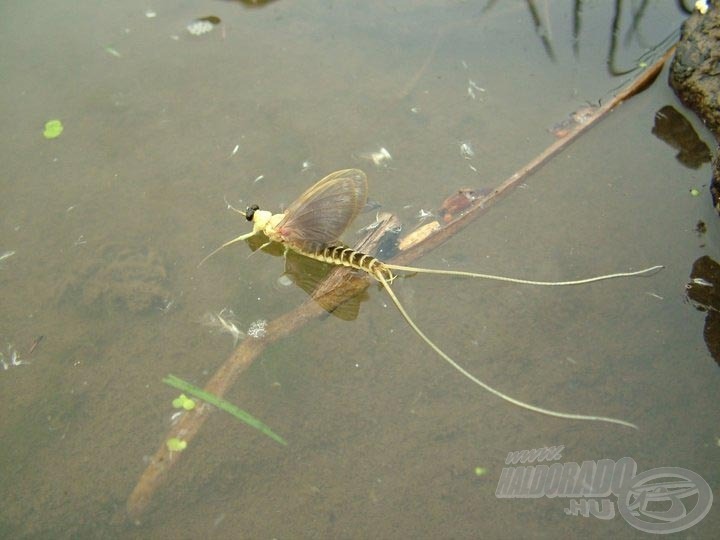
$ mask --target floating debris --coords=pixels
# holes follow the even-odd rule
[[[10,250],[1,253],[0,256],[0,261],[2,261],[9,258],[13,256],[17,252]]]
[[[266,329],[267,325],[267,320],[261,319],[252,323],[247,332],[248,336],[258,339],[264,338],[267,333]]]
[[[210,23],[206,21],[195,21],[187,25],[187,29],[190,34],[195,36],[199,36],[208,33],[214,29],[214,26]]]
[[[185,394],[180,394],[180,396],[172,401],[173,408],[179,409],[181,408],[187,411],[192,410],[196,407],[196,402],[192,398],[188,398]]]
[[[434,216],[433,212],[429,211],[427,211],[421,208],[416,216],[416,219],[420,221],[421,223],[425,221],[425,220]]]
[[[301,167],[301,172],[305,172],[308,171],[314,167],[314,165],[308,160],[306,160],[302,162]]]
[[[13,347],[11,354],[10,353],[11,365],[14,366],[19,366],[25,364],[29,364],[29,362],[23,361],[19,358],[17,351]]]
[[[392,161],[392,157],[387,148],[381,147],[379,151],[375,152],[363,153],[357,155],[361,159],[372,161],[376,167],[388,167],[387,162]]]
[[[477,96],[475,92],[476,90],[483,93],[486,91],[484,88],[478,86],[473,80],[469,79],[468,78],[468,83],[467,92],[469,97],[474,100],[478,97]]]
[[[158,15],[157,14],[154,10],[150,9],[147,9],[145,13],[146,18],[154,18]]]
[[[107,46],[103,48],[107,53],[118,58],[122,57],[121,53],[114,48],[110,46]]]
[[[240,146],[238,143],[234,148],[231,153],[231,157],[232,156],[236,155],[240,147]]]
[[[265,178],[263,174],[261,174],[254,179],[253,183],[257,183]]]
[[[197,18],[186,26],[187,31],[192,35],[196,36],[200,36],[210,32],[221,22],[221,18],[214,16],[206,16],[208,17]]]
[[[167,448],[172,452],[180,452],[187,448],[187,442],[178,438],[169,438],[166,442]]]
[[[58,137],[63,133],[64,127],[61,121],[57,119],[47,121],[44,127],[43,136],[47,139],[53,139]]]
[[[236,325],[235,316],[231,309],[225,308],[216,314],[209,312],[204,315],[203,320],[203,324],[218,329],[222,333],[229,333],[233,338],[235,347],[244,334]]]
[[[477,466],[479,467],[475,467],[474,472],[477,477],[481,477],[487,475],[488,473],[488,469],[483,467]]]
[[[382,222],[379,215],[379,211],[376,215],[376,217],[375,221],[364,227],[358,230],[357,233],[359,235],[367,233],[376,229]]]
[[[164,299],[163,301],[163,305],[158,307],[159,311],[160,311],[164,314],[165,314],[169,313],[171,309],[175,306],[176,303],[174,298],[170,298],[172,299]]]
[[[44,338],[44,335],[41,335],[34,339],[29,348],[27,354],[30,355],[33,353],[40,343]]]
[[[8,371],[10,367],[17,367],[23,365],[27,365],[31,363],[27,361],[21,360],[17,351],[11,343],[7,347],[7,352],[9,363],[6,360],[4,353],[0,353],[0,365],[4,371]]]
[[[461,142],[460,147],[460,152],[463,158],[468,159],[468,160],[475,156],[475,152],[470,143],[471,142]]]

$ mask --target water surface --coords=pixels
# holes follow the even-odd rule
[[[369,176],[370,196],[413,228],[420,210],[432,210],[459,187],[494,187],[554,141],[550,128],[578,108],[606,99],[654,56],[648,52],[677,30],[686,15],[673,3],[652,3],[638,15],[636,5],[584,2],[575,32],[570,3],[537,3],[538,30],[528,2],[271,2],[260,9],[229,1],[168,2],[114,4],[21,2],[1,8],[3,174],[0,180],[0,250],[17,252],[0,263],[0,352],[11,345],[30,363],[1,371],[0,532],[8,537],[422,538],[640,536],[619,516],[609,522],[564,515],[564,500],[498,500],[494,494],[507,452],[563,444],[567,462],[633,456],[641,470],[664,466],[685,467],[717,486],[717,367],[703,344],[703,316],[684,300],[692,261],[717,251],[717,228],[707,193],[708,166],[691,171],[675,159],[676,151],[650,134],[655,113],[669,103],[685,114],[708,142],[700,123],[677,102],[662,73],[653,86],[618,109],[458,236],[418,263],[554,281],[662,264],[666,269],[652,277],[564,289],[547,289],[423,275],[393,284],[419,326],[472,373],[518,399],[563,411],[620,417],[640,425],[640,430],[548,418],[510,406],[462,379],[412,333],[380,289],[372,288],[355,322],[328,316],[268,349],[225,397],[260,418],[290,442],[285,448],[221,412],[209,418],[143,516],[140,525],[112,522],[167,431],[176,392],[160,382],[170,372],[202,387],[232,351],[232,338],[201,325],[204,314],[232,308],[242,329],[259,319],[271,320],[305,300],[304,292],[278,283],[284,261],[237,245],[196,268],[211,248],[249,229],[246,221],[226,208],[254,203],[279,211],[321,176],[340,168],[362,167]],[[222,22],[205,36],[189,35],[186,24],[213,14]],[[359,156],[385,147],[394,158],[378,168]],[[66,130],[54,141],[42,138],[43,124],[61,118]],[[692,533],[709,539],[719,520],[713,511]],[[375,218],[366,213],[345,239]],[[700,219],[709,225],[702,237],[693,230]],[[39,335],[46,337],[30,355],[27,351]],[[475,155],[462,156],[462,143],[469,143]]]

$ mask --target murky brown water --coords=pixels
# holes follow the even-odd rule
[[[381,291],[374,288],[355,322],[329,317],[270,347],[225,397],[264,421],[290,443],[284,448],[224,413],[213,414],[154,498],[140,525],[111,524],[167,430],[176,391],[160,382],[169,372],[202,386],[228,356],[233,339],[200,324],[204,314],[230,307],[244,330],[257,319],[272,319],[302,302],[305,293],[277,284],[284,262],[238,245],[195,267],[209,250],[247,229],[248,223],[225,207],[253,203],[277,210],[331,170],[361,166],[369,175],[370,197],[412,226],[420,209],[432,209],[457,188],[494,186],[554,141],[548,129],[588,102],[606,99],[629,75],[613,77],[606,71],[614,13],[610,3],[587,3],[574,50],[572,13],[565,4],[537,3],[544,43],[525,2],[298,3],[279,0],[258,9],[220,0],[182,4],[163,0],[152,3],[48,5],[40,2],[17,3],[0,9],[0,71],[5,74],[1,102],[0,252],[16,251],[0,263],[0,351],[9,359],[11,344],[30,363],[1,370],[0,537],[426,538],[640,536],[619,516],[609,521],[565,515],[566,500],[499,500],[494,495],[507,452],[563,444],[565,461],[635,458],[641,471],[662,466],[686,467],[717,486],[717,369],[702,340],[703,316],[684,301],[684,288],[694,259],[718,253],[717,228],[707,192],[709,169],[687,170],[675,158],[676,151],[650,134],[655,112],[670,103],[683,112],[662,76],[650,89],[622,106],[459,236],[421,261],[424,266],[457,268],[541,279],[567,279],[662,264],[667,268],[651,278],[608,282],[567,289],[546,289],[422,275],[393,284],[419,326],[471,372],[514,397],[552,409],[625,418],[641,426],[638,432],[614,426],[552,419],[515,408],[461,379],[413,334]],[[651,3],[632,30],[634,6],[622,10],[612,66],[627,70],[679,26],[684,16],[673,3]],[[196,37],[184,30],[189,21],[210,14],[223,20],[211,33]],[[709,539],[719,523],[713,510],[690,534]],[[394,158],[379,169],[359,155],[383,148]],[[61,118],[66,130],[54,141],[42,138],[43,124]],[[709,225],[702,238],[693,230],[699,218]],[[39,335],[46,336],[32,354],[26,352]],[[353,230],[373,221],[367,213]],[[461,155],[466,142],[475,155]]]

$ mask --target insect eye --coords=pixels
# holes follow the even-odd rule
[[[248,221],[252,221],[254,216],[255,211],[259,210],[259,206],[257,205],[251,205],[253,206],[248,206],[245,213],[246,218]]]

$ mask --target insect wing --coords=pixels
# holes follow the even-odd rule
[[[347,169],[332,173],[318,182],[310,188],[288,207],[284,218],[277,227],[288,245],[301,251],[311,251],[335,243],[367,202],[367,179],[365,173],[357,169]]]

